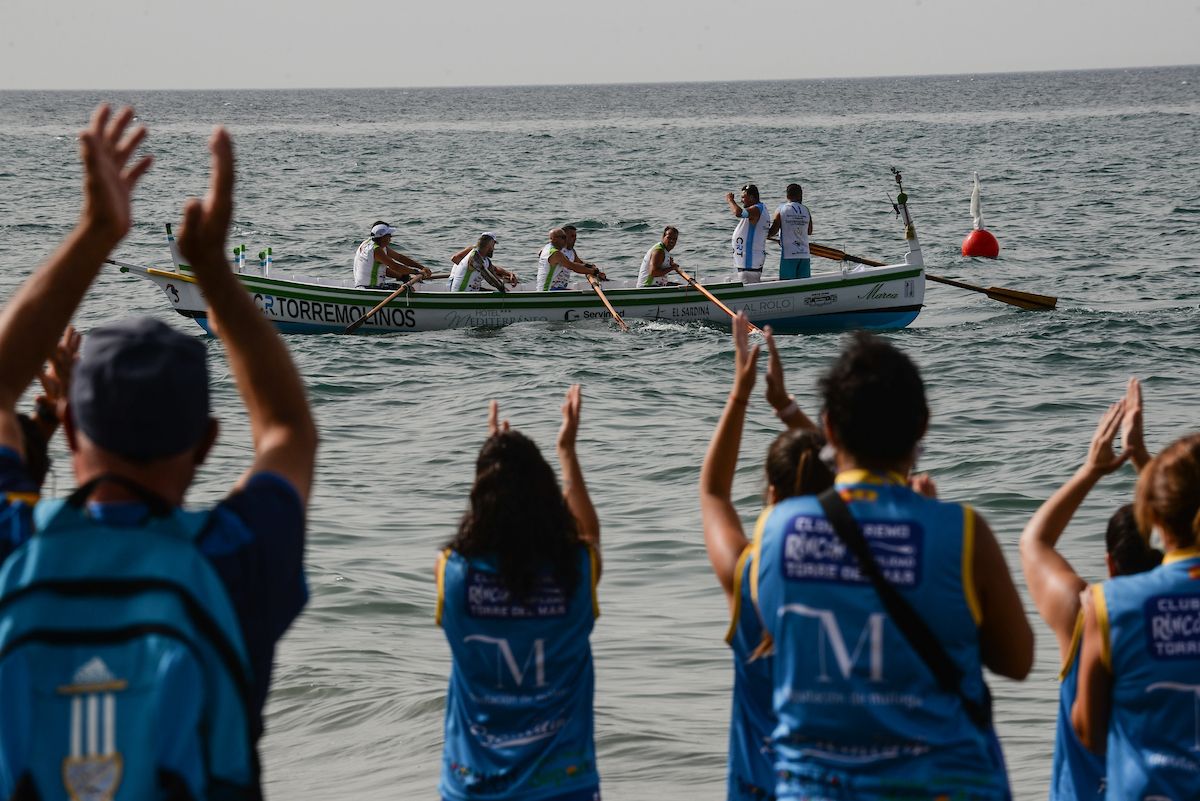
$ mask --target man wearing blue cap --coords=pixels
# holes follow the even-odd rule
[[[38,503],[31,528],[0,537],[0,798],[261,798],[257,749],[276,642],[303,608],[307,595],[302,565],[306,509],[318,439],[301,380],[285,347],[233,275],[223,256],[232,207],[233,159],[229,136],[220,128],[212,136],[213,178],[207,199],[186,204],[179,244],[205,294],[250,420],[255,461],[224,501],[204,511],[184,512],[180,508],[191,481],[216,439],[217,424],[210,414],[205,344],[155,320],[140,317],[91,330],[73,374],[64,424],[78,488],[69,498]],[[85,180],[81,221],[56,253],[20,288],[0,314],[0,491],[24,471],[15,406],[96,277],[103,261],[130,229],[130,195],[151,161],[132,157],[146,130],[126,131],[134,113],[128,108],[113,117],[102,105],[80,138]]]

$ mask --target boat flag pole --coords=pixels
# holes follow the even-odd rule
[[[624,332],[628,333],[630,329],[621,317],[616,311],[606,296],[601,287],[599,281],[594,275],[589,273],[587,279],[610,313],[613,318]]]
[[[702,285],[685,272],[682,268],[675,266],[673,269],[691,286],[705,296],[714,304],[735,320],[737,316],[731,309]],[[747,321],[752,330],[762,335],[763,330],[752,322]]]

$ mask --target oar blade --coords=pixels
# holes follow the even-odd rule
[[[985,291],[989,298],[1028,310],[1051,310],[1056,308],[1058,298],[997,287],[988,287]]]

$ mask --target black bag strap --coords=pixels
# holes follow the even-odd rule
[[[159,495],[128,478],[114,473],[105,473],[94,478],[76,489],[67,499],[67,504],[81,509],[101,482],[109,482],[121,486],[136,496],[146,505],[150,517],[169,517],[173,512],[172,506]]]
[[[855,556],[862,572],[869,578],[889,617],[934,676],[942,691],[957,695],[970,721],[983,732],[989,731],[992,723],[991,697],[987,685],[983,682],[984,698],[982,703],[967,696],[962,689],[963,672],[947,653],[934,633],[920,616],[883,574],[871,551],[859,525],[835,487],[831,487],[817,497],[828,521],[837,535]]]

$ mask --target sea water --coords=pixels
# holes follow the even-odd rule
[[[349,276],[354,249],[377,219],[397,225],[396,247],[438,271],[485,229],[499,235],[496,262],[531,278],[548,228],[572,222],[580,228],[578,251],[619,280],[630,280],[667,223],[681,229],[675,259],[703,278],[725,274],[733,221],[722,196],[754,181],[772,209],[790,181],[803,183],[817,241],[886,262],[903,252],[902,230],[889,203],[892,165],[901,169],[930,272],[985,286],[1003,286],[1060,297],[1056,312],[1030,313],[931,282],[917,323],[888,337],[917,360],[926,381],[933,415],[922,462],[946,498],[972,503],[988,519],[1018,576],[1017,537],[1033,511],[1082,462],[1097,418],[1134,374],[1145,381],[1147,439],[1153,451],[1195,426],[1200,405],[1200,152],[1200,67],[1146,70],[749,83],[351,91],[0,93],[0,298],[6,299],[75,223],[80,198],[76,135],[98,100],[135,104],[157,162],[137,192],[135,227],[115,258],[155,266],[170,265],[162,226],[207,185],[207,132],[220,122],[234,133],[239,166],[233,244],[273,249],[272,275]],[[602,615],[594,633],[599,764],[606,799],[717,799],[723,797],[731,669],[723,637],[729,614],[702,545],[696,487],[703,452],[729,387],[732,359],[728,333],[696,324],[638,323],[629,336],[602,322],[566,326],[543,324],[377,337],[289,336],[286,341],[305,379],[322,438],[306,553],[312,601],[279,647],[262,753],[270,798],[433,798],[438,772],[449,652],[434,622],[433,556],[452,534],[464,507],[490,398],[551,457],[562,392],[575,381],[585,392],[578,452],[603,525]],[[1030,606],[1038,647],[1035,669],[1023,684],[992,677],[998,725],[1018,798],[1043,797],[1050,768],[1059,660],[1054,640]],[[252,462],[248,424],[219,341],[207,339],[221,438],[188,498],[190,504],[214,503]],[[131,314],[150,314],[201,337],[152,284],[106,267],[75,319],[82,330]],[[1076,515],[1060,547],[1085,579],[1103,577],[1103,524],[1135,484],[1129,467],[1102,481]],[[748,527],[760,508],[762,454],[779,426],[761,394],[761,379],[749,409],[734,498]],[[816,413],[815,379],[840,347],[840,336],[780,337],[789,387],[807,412]],[[984,221],[1003,246],[1000,261],[963,260],[972,170],[981,173]],[[52,494],[73,486],[64,449],[56,442]],[[814,273],[836,266],[814,259]]]

